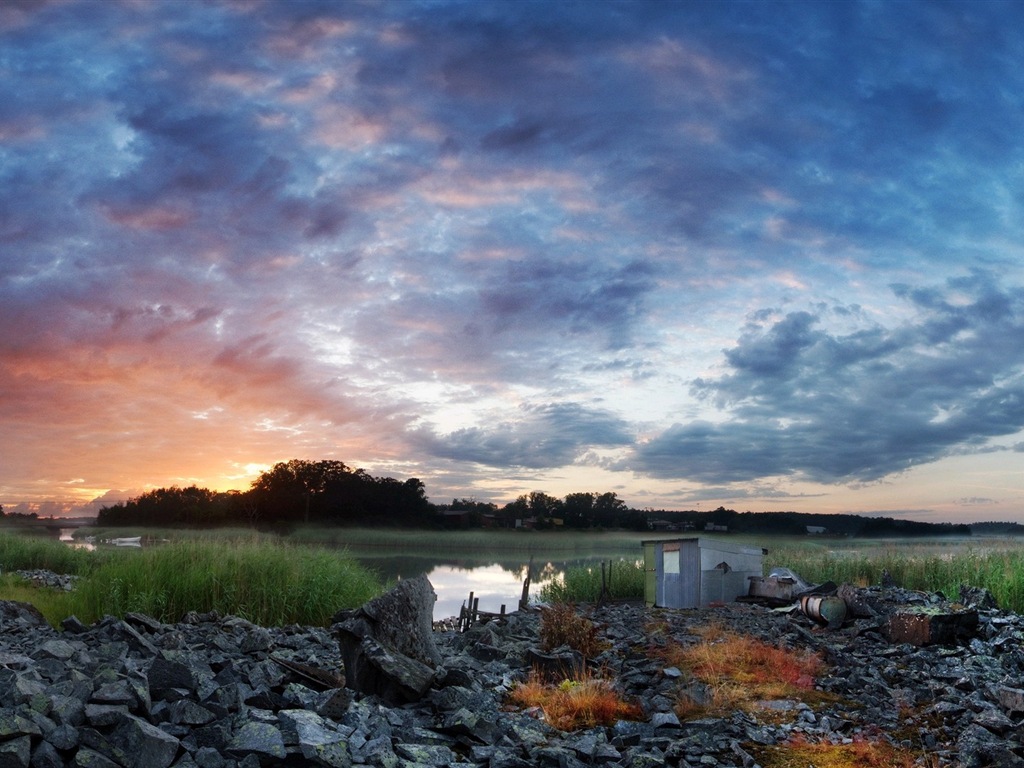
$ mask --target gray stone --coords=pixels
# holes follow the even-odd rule
[[[43,614],[32,605],[28,603],[16,601],[0,600],[0,628],[18,628],[49,627]]]
[[[147,670],[147,681],[151,694],[159,697],[164,695],[169,691],[177,689],[194,692],[197,688],[197,677],[194,670],[188,665],[180,661],[168,659],[163,654],[155,657]]]
[[[124,768],[167,768],[174,760],[179,748],[179,740],[139,717],[127,715],[110,736],[111,742],[120,750],[131,757],[131,762]]]
[[[226,764],[225,759],[218,750],[208,747],[202,747],[195,752],[193,759],[199,768],[225,768]]]
[[[67,724],[73,726],[77,726],[83,723],[85,719],[85,710],[84,703],[77,698],[61,695],[51,696],[50,718],[59,725]]]
[[[29,768],[31,756],[31,739],[27,734],[20,737],[0,742],[0,768]]]
[[[394,747],[395,752],[399,757],[412,762],[432,766],[449,766],[458,759],[456,755],[449,747],[438,745],[429,745],[405,743],[396,743]]]
[[[281,731],[276,727],[268,723],[248,722],[237,731],[228,743],[226,748],[229,753],[243,759],[249,756],[254,756],[259,760],[282,759],[287,755]]]
[[[367,618],[373,625],[372,636],[383,644],[428,666],[437,667],[442,660],[435,642],[432,621],[433,608],[436,601],[436,594],[425,574],[414,578],[402,580],[389,592],[366,603],[355,614]]]
[[[240,650],[246,654],[269,651],[274,645],[273,639],[269,631],[261,627],[255,627],[245,633],[240,646]]]
[[[0,742],[22,736],[40,736],[42,732],[37,724],[31,719],[26,717],[24,713],[12,708],[2,708],[0,712]]]
[[[85,719],[91,726],[96,727],[110,726],[115,725],[123,720],[129,713],[127,705],[117,705],[95,704],[90,703],[85,705]]]
[[[305,759],[317,765],[331,766],[333,768],[349,768],[352,763],[345,737],[335,729],[328,726],[327,721],[315,713],[302,710],[283,710],[278,714],[285,743],[297,745]]]
[[[379,696],[384,702],[395,705],[417,701],[428,691],[435,677],[434,669],[410,657],[388,648],[369,636],[360,637],[350,633],[348,628],[341,628],[338,633],[346,675],[346,686],[356,691]]]
[[[41,741],[35,748],[32,753],[30,762],[31,768],[63,768],[64,762],[56,748],[49,741]]]
[[[82,748],[77,751],[70,764],[71,768],[124,768],[122,766],[98,752],[89,748]]]
[[[64,724],[56,727],[46,735],[46,740],[57,749],[67,751],[77,747],[80,741],[80,736],[77,728],[68,724]]]
[[[69,642],[59,639],[55,639],[46,641],[40,645],[34,655],[37,658],[53,658],[65,662],[71,659],[74,655],[76,651],[76,647]]]

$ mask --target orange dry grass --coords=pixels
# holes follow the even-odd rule
[[[643,710],[639,705],[625,701],[614,689],[609,681],[586,674],[577,680],[567,680],[555,685],[544,683],[539,675],[531,674],[529,680],[516,686],[509,694],[510,703],[523,708],[540,707],[547,722],[558,729],[567,731],[598,726],[609,726],[622,719],[633,720],[643,719]]]
[[[805,768],[810,765],[820,768],[910,768],[921,764],[917,762],[921,755],[895,746],[881,739],[857,739],[848,744],[812,743],[803,738],[795,737],[786,743],[775,747],[751,745],[751,752],[763,768]]]
[[[755,701],[796,697],[813,688],[814,678],[824,666],[820,656],[807,652],[780,649],[752,638],[729,632],[719,626],[711,625],[699,631],[700,642],[687,646],[674,642],[654,652],[666,663],[687,670],[698,680],[710,689],[712,700],[711,709],[738,708]],[[702,709],[684,700],[677,711],[682,716],[689,716]]]
[[[543,649],[549,651],[564,645],[579,651],[586,658],[592,658],[603,650],[604,645],[598,637],[597,628],[590,619],[579,614],[574,605],[566,603],[558,603],[541,610],[540,640]]]

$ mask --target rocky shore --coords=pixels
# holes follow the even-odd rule
[[[523,612],[463,632],[434,633],[441,664],[435,682],[420,700],[396,706],[340,686],[342,663],[335,631],[306,627],[259,627],[237,617],[190,614],[172,626],[138,614],[85,626],[71,617],[56,631],[26,604],[0,602],[0,768],[118,768],[305,766],[486,766],[493,768],[602,766],[628,768],[659,766],[752,768],[757,745],[781,744],[795,734],[842,744],[864,737],[887,738],[928,753],[927,766],[1023,766],[1021,738],[1024,714],[1024,620],[999,610],[975,591],[965,595],[979,618],[970,635],[954,643],[920,646],[894,642],[886,635],[884,607],[892,603],[943,606],[942,597],[874,587],[860,592],[860,609],[838,629],[825,629],[798,611],[780,612],[758,605],[736,603],[702,610],[670,611],[623,603],[585,609],[607,646],[594,663],[614,674],[621,692],[643,704],[645,719],[566,733],[550,727],[538,713],[509,710],[504,697],[538,657],[539,613]],[[774,702],[770,719],[738,711],[726,717],[680,721],[673,708],[681,695],[700,696],[685,674],[652,658],[651,645],[669,638],[693,643],[697,628],[713,621],[783,648],[809,649],[822,654],[829,668],[815,683],[834,703],[812,707],[794,702]],[[654,637],[645,630],[652,618],[668,629]]]

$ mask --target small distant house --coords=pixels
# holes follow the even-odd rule
[[[748,594],[750,577],[763,577],[763,557],[767,550],[761,548],[697,537],[693,538],[650,540],[643,541],[645,576],[645,601],[647,605],[668,608],[692,608],[705,607],[715,602],[729,602]]]
[[[818,526],[806,525],[806,533],[809,535],[822,535],[827,532],[827,528],[823,526]]]
[[[706,522],[704,528],[705,531],[714,532],[728,532],[728,526],[723,524],[718,524],[710,522]]]
[[[470,524],[472,512],[465,510],[453,510],[449,509],[442,512],[443,519],[450,525],[456,525],[463,526]]]

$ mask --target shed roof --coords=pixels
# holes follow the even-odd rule
[[[641,545],[688,542],[696,542],[699,548],[733,554],[753,555],[758,554],[764,555],[768,553],[767,549],[741,543],[706,537],[674,537],[659,539],[647,539],[641,541]]]

